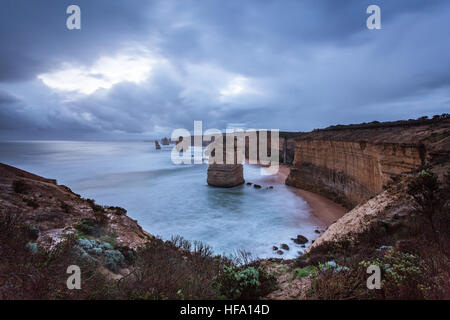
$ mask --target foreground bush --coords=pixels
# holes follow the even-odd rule
[[[99,272],[95,264],[81,257],[75,249],[77,239],[69,238],[50,250],[44,250],[31,241],[35,239],[29,227],[22,225],[18,216],[0,214],[0,299],[106,299],[114,297],[114,284]],[[83,271],[83,283],[82,290],[68,290],[66,284],[68,274],[66,273],[68,265],[78,265]]]
[[[264,296],[274,290],[276,282],[274,277],[266,272],[260,267],[249,266],[249,267],[226,266],[217,278],[217,286],[223,298],[228,299],[255,299],[261,296]]]
[[[318,275],[314,278],[308,298],[317,299],[446,299],[450,298],[450,284],[449,280],[450,274],[448,267],[450,266],[448,258],[436,251],[434,256],[425,259],[415,254],[401,252],[395,249],[391,249],[384,253],[361,261],[360,258],[349,259],[345,268],[336,269],[334,268],[318,269]],[[376,265],[380,267],[381,273],[381,289],[368,290],[366,283],[368,276],[366,268],[371,265]]]
[[[0,217],[0,299],[208,299],[231,298],[258,298],[266,293],[269,276],[259,269],[242,269],[243,281],[224,282],[221,274],[227,274],[227,268],[234,268],[231,259],[213,255],[211,248],[199,242],[190,242],[178,237],[172,242],[155,239],[136,252],[125,247],[117,247],[111,239],[88,239],[72,235],[50,250],[45,250],[33,242],[39,234],[39,230],[22,224],[18,216],[2,213]],[[68,290],[66,284],[68,276],[67,267],[71,265],[78,265],[81,270],[81,290]],[[116,273],[122,268],[127,268],[127,275],[118,280],[113,279],[103,266]],[[83,221],[81,230],[90,231],[93,224]],[[239,295],[224,295],[220,288],[226,287],[227,292],[240,292]],[[246,277],[248,270],[255,270],[256,273],[250,272]]]
[[[352,240],[346,240],[326,243],[314,249],[307,255],[298,259],[297,264],[301,267],[312,265],[320,266],[326,261],[333,259],[343,267],[337,268],[317,268],[318,272],[313,280],[309,298],[316,299],[450,299],[450,279],[449,228],[450,224],[449,215],[450,180],[448,175],[444,176],[444,181],[440,182],[434,174],[423,170],[418,176],[409,183],[407,190],[412,199],[414,208],[401,224],[403,228],[393,233],[388,232],[384,227],[387,222],[375,220],[367,230]],[[380,290],[368,290],[366,282],[369,275],[366,272],[369,265],[376,265],[380,267],[382,283]]]
[[[193,251],[189,251],[181,249],[170,242],[164,242],[156,238],[145,247],[140,249],[136,253],[136,258],[131,273],[127,276],[120,280],[118,285],[120,289],[121,298],[142,299],[212,299],[217,298],[217,292],[214,287],[214,281],[221,268],[222,261],[221,257],[214,257],[211,252],[210,248],[198,242],[194,243]],[[182,242],[187,246],[187,243],[191,246],[190,242]]]

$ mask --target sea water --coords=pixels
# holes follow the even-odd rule
[[[162,146],[162,150],[156,150],[153,142],[137,141],[16,141],[0,143],[0,162],[49,178],[57,179],[58,183],[66,185],[83,197],[95,199],[98,204],[123,207],[128,211],[127,215],[136,220],[145,230],[166,240],[177,234],[189,240],[198,240],[210,245],[216,254],[230,254],[240,250],[245,250],[258,257],[264,258],[271,257],[294,258],[304,249],[290,240],[301,234],[312,240],[317,236],[313,231],[319,227],[323,227],[324,223],[314,216],[304,200],[294,193],[293,189],[282,184],[266,184],[258,166],[244,165],[244,177],[246,181],[261,184],[262,188],[258,189],[245,185],[227,189],[211,187],[206,184],[207,164],[195,165],[174,165],[170,156],[173,146]],[[271,248],[275,246],[279,247],[283,242],[291,247],[280,256]]]

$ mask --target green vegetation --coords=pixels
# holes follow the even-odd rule
[[[102,230],[101,225],[99,225],[95,219],[89,219],[83,218],[80,223],[75,226],[75,229],[79,232],[81,236],[97,236],[101,234]]]
[[[27,188],[27,187],[26,183],[22,180],[14,180],[12,184],[12,185],[14,192],[20,194],[24,194],[26,192]]]
[[[119,245],[115,235],[104,232],[108,219],[106,209],[120,215],[125,212],[118,208],[97,206],[91,199],[90,204],[94,212],[94,218],[83,219],[75,227],[77,234],[70,236],[51,249],[46,249],[38,245],[39,229],[23,224],[19,215],[0,213],[0,299],[259,299],[276,289],[275,276],[267,272],[245,252],[232,257],[215,256],[210,247],[200,242],[190,242],[178,236],[168,241],[151,238],[145,247],[135,250]],[[372,218],[368,230],[355,238],[322,244],[295,260],[291,281],[307,277],[311,285],[306,297],[312,299],[450,299],[450,254],[449,250],[450,224],[449,214],[450,174],[440,180],[430,171],[424,170],[410,180],[406,187],[413,209],[401,217]],[[82,290],[67,290],[67,267],[74,264],[80,266],[82,273]],[[366,285],[368,265],[378,265],[381,270],[381,290],[369,290]],[[281,267],[276,272],[279,277],[287,273],[287,267]],[[121,280],[112,280],[104,268]],[[24,187],[18,182],[17,191],[24,192]]]
[[[450,183],[449,175],[445,175],[442,183],[431,171],[422,171],[408,183],[407,190],[413,201],[414,210],[401,220],[387,221],[375,219],[367,230],[353,239],[326,243],[311,250],[308,254],[297,259],[297,265],[302,269],[296,269],[296,273],[307,274],[305,268],[317,267],[313,279],[308,298],[315,299],[450,299],[450,263],[449,240],[450,213],[449,209]],[[378,265],[382,273],[381,290],[369,290],[366,285],[368,265]]]
[[[445,120],[450,118],[450,114],[444,113],[440,115],[435,115],[430,119],[426,116],[420,117],[416,119],[403,120],[395,121],[389,121],[385,122],[373,121],[369,123],[352,124],[344,125],[333,125],[323,129],[314,129],[314,131],[333,131],[351,129],[375,128],[392,127],[399,127],[397,126],[406,127],[427,124],[437,123],[440,121]]]
[[[294,269],[294,273],[293,280],[298,279],[296,278],[301,278],[316,274],[317,271],[315,266],[311,265],[301,268],[298,268]]]
[[[224,299],[254,299],[267,294],[274,290],[276,282],[274,277],[266,272],[261,267],[257,267],[250,266],[246,267],[230,266],[225,266],[223,270],[217,278],[217,287]]]
[[[274,278],[256,266],[235,266],[240,261],[220,256],[214,256],[210,247],[198,242],[189,242],[180,237],[175,237],[174,242],[152,239],[146,246],[135,251],[127,247],[119,247],[112,235],[104,235],[100,238],[94,238],[96,224],[90,220],[84,220],[78,226],[79,234],[70,236],[51,249],[46,249],[33,242],[39,234],[38,229],[24,225],[18,216],[0,213],[0,289],[0,299],[221,299],[225,298],[256,299],[268,293],[273,286]],[[78,265],[82,271],[82,290],[68,290],[66,286],[67,275],[66,270],[69,265]],[[100,270],[99,266],[104,266],[112,272],[117,273],[126,268],[128,270],[120,280],[114,280]]]

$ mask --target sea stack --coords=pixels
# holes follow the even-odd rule
[[[155,141],[155,146],[157,150],[160,149],[161,149],[161,147],[158,141],[156,139]]]
[[[225,188],[232,187],[243,184],[244,182],[243,172],[243,168],[242,164],[210,164],[208,168],[207,183],[212,186],[219,187],[223,187]]]
[[[234,159],[233,163],[228,164],[228,163],[221,164],[213,163],[209,164],[207,175],[207,182],[209,186],[228,188],[240,185],[245,182],[243,172],[243,165],[237,163],[237,142],[235,138],[234,145]],[[224,157],[226,160],[226,153],[224,150]]]
[[[170,140],[166,137],[165,137],[161,140],[161,144],[164,145],[169,145],[170,144]]]

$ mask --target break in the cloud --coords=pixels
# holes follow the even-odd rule
[[[0,16],[0,137],[5,139],[18,138],[68,138],[72,139],[137,138],[169,135],[173,129],[182,127],[192,129],[193,120],[203,120],[204,127],[224,129],[228,127],[277,128],[284,130],[307,130],[332,124],[419,117],[450,111],[450,2],[443,0],[368,1],[364,0],[338,1],[329,0],[309,1],[281,0],[221,1],[176,0],[153,1],[121,0],[112,2],[104,0],[50,1],[3,0]],[[382,10],[382,30],[369,30],[365,27],[366,9],[369,4],[378,4]],[[69,4],[79,4],[82,15],[82,30],[66,30],[66,9]]]
[[[86,94],[91,94],[100,89],[110,89],[116,84],[123,82],[129,82],[138,84],[148,79],[153,66],[157,61],[149,57],[143,56],[118,55],[113,57],[104,56],[98,59],[92,67],[65,65],[59,70],[48,73],[39,74],[37,78],[50,88],[62,91],[75,92]]]

